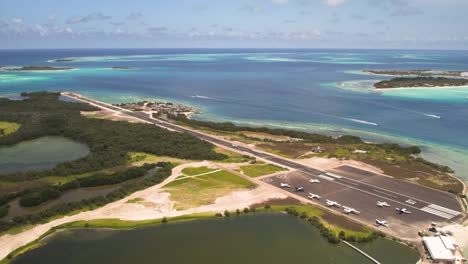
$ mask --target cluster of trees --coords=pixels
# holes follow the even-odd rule
[[[350,135],[346,135],[336,138],[329,136],[315,133],[311,133],[299,131],[282,129],[275,129],[263,127],[238,126],[230,122],[224,122],[222,123],[216,122],[195,120],[187,118],[185,115],[168,115],[168,118],[175,120],[175,121],[182,122],[195,128],[205,128],[222,131],[231,132],[247,131],[256,132],[268,133],[269,134],[281,136],[288,136],[294,138],[298,138],[303,139],[305,142],[320,143],[353,144],[358,144],[364,142],[358,137]]]
[[[156,163],[159,168],[155,173],[155,174],[141,181],[124,184],[119,188],[104,196],[99,196],[88,199],[84,199],[80,201],[59,204],[35,214],[26,215],[14,217],[12,221],[0,221],[0,233],[14,227],[30,224],[35,224],[42,223],[53,217],[69,214],[74,211],[81,210],[93,209],[123,198],[134,192],[144,189],[159,183],[171,175],[171,173],[173,166],[171,163],[164,162]]]
[[[304,212],[300,213],[293,207],[289,207],[284,210],[289,214],[306,220],[311,224],[319,229],[321,235],[325,238],[331,243],[335,244],[340,242],[340,240],[345,240],[353,242],[366,242],[371,241],[376,238],[386,236],[381,232],[376,232],[372,231],[370,235],[366,237],[361,237],[357,238],[352,235],[347,236],[344,230],[340,231],[338,235],[332,230],[325,226],[322,222],[319,217],[315,216],[310,217]]]
[[[87,104],[59,100],[60,93],[37,92],[33,93],[22,93],[27,99],[20,101],[1,99],[0,108],[0,120],[19,123],[23,126],[17,131],[7,136],[0,137],[0,145],[9,145],[44,136],[54,135],[67,137],[87,145],[91,153],[86,157],[73,161],[61,163],[53,169],[13,173],[6,175],[0,175],[0,180],[11,181],[24,181],[51,175],[63,176],[95,171],[123,164],[127,161],[127,152],[146,152],[163,156],[168,156],[185,159],[218,160],[226,158],[223,154],[216,153],[212,144],[188,134],[169,131],[150,124],[136,124],[123,121],[119,122],[107,120],[86,118],[81,115],[79,111],[92,111],[99,110],[95,107]]]
[[[74,180],[65,184],[43,187],[29,190],[23,195],[21,197],[19,201],[20,205],[24,207],[29,207],[36,206],[46,201],[58,198],[66,191],[82,187],[92,187],[115,184],[144,176],[148,171],[156,167],[158,164],[145,164],[140,167],[132,167],[124,171],[111,174],[97,173],[91,176]]]

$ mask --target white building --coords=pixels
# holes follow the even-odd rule
[[[429,253],[431,257],[435,262],[442,263],[464,263],[462,257],[457,254],[457,245],[455,241],[452,237],[444,236],[434,236],[430,237],[423,237],[423,242]]]

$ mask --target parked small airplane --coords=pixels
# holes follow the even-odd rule
[[[314,184],[315,183],[319,183],[321,182],[317,179],[310,179],[309,182],[310,183]]]
[[[345,213],[348,214],[352,213],[355,214],[359,214],[361,213],[353,208],[345,206],[343,206],[344,210]]]
[[[405,208],[401,208],[401,209],[399,208],[395,208],[398,213],[401,214],[405,214],[403,213],[410,214],[411,212]]]
[[[388,221],[376,219],[376,225],[379,226],[383,226],[387,227],[389,226],[387,222]]]
[[[339,207],[341,207],[341,205],[335,201],[332,201],[327,199],[326,202],[327,206],[330,207],[334,206]]]
[[[280,183],[280,186],[283,188],[291,188],[291,186],[289,184],[285,183]]]
[[[295,187],[295,192],[304,192],[304,187]]]
[[[316,199],[320,200],[321,196],[320,198],[320,195],[311,193],[310,192],[308,198],[311,199]]]
[[[390,206],[387,202],[383,202],[377,201],[377,206],[382,207],[389,207]]]

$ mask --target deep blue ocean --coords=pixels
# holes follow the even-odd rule
[[[417,144],[424,148],[424,156],[428,159],[454,167],[459,175],[468,180],[468,87],[433,89],[400,89],[378,92],[371,89],[373,82],[391,77],[365,74],[360,71],[367,69],[420,69],[443,70],[468,70],[468,51],[364,50],[328,50],[310,49],[306,50],[228,49],[80,49],[74,50],[0,50],[0,66],[44,65],[76,68],[76,70],[55,72],[0,72],[0,95],[6,96],[24,91],[49,90],[67,90],[76,91],[109,102],[137,101],[146,98],[170,100],[194,105],[204,112],[194,118],[229,121],[245,124],[270,126],[321,132],[336,135],[355,134],[373,141],[387,141],[405,144]],[[57,62],[52,60],[71,57],[73,61]],[[112,70],[116,66],[130,68],[125,70]]]

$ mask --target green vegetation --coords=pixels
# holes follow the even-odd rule
[[[140,198],[133,198],[135,199],[131,199],[126,202],[127,203],[138,203],[144,201],[144,199]]]
[[[216,131],[233,132],[239,132],[246,131],[267,133],[272,135],[283,136],[288,136],[292,138],[298,138],[302,139],[306,142],[325,143],[350,144],[362,143],[362,140],[358,137],[346,135],[336,138],[329,136],[314,133],[310,133],[292,130],[278,129],[274,129],[263,127],[258,127],[238,126],[230,122],[221,123],[189,119],[184,115],[178,115],[176,116],[170,115],[167,117],[183,124],[189,125],[194,128],[203,128],[212,130]]]
[[[468,80],[459,78],[432,77],[400,77],[387,80],[381,81],[374,84],[374,87],[378,89],[394,88],[409,87],[435,87],[458,86],[464,86],[468,85]]]
[[[323,211],[321,209],[307,205],[275,205],[271,206],[267,205],[263,208],[257,208],[257,211],[270,211],[285,212],[293,216],[298,217],[307,221],[318,228],[323,236],[331,243],[338,243],[342,239],[349,241],[366,242],[383,235],[382,233],[374,231],[340,216],[340,222],[335,223],[333,224],[328,222],[327,218],[331,218],[331,214]]]
[[[79,178],[73,181],[58,185],[44,187],[36,189],[30,189],[23,195],[21,197],[19,201],[21,206],[28,207],[36,206],[46,201],[60,197],[66,191],[82,187],[92,187],[115,184],[127,181],[128,180],[138,178],[143,176],[156,167],[156,164],[146,164],[141,167],[132,167],[124,171],[111,174],[97,173],[91,176],[83,178]]]
[[[204,167],[192,167],[184,168],[182,171],[182,173],[188,176],[192,176],[202,174],[211,172],[216,170],[216,169],[205,167],[207,166],[202,166]]]
[[[242,190],[255,187],[255,184],[243,178],[230,173],[226,171],[219,171],[192,178],[186,178],[174,181],[168,184],[164,187],[171,195],[171,200],[176,201],[176,209],[180,210],[192,208],[212,203],[217,198],[238,190]]]
[[[437,189],[458,194],[463,193],[463,184],[449,174],[454,172],[449,167],[433,163],[418,157],[421,152],[420,148],[416,146],[403,147],[397,144],[386,143],[378,144],[364,142],[358,137],[346,135],[336,138],[319,134],[288,130],[237,126],[232,123],[222,123],[208,122],[188,119],[184,116],[167,116],[179,124],[203,130],[208,133],[221,134],[226,137],[230,136],[245,143],[254,144],[264,150],[284,157],[297,159],[302,158],[320,157],[358,160],[375,166],[383,170],[385,174],[398,178],[411,181]],[[287,136],[298,140],[291,142],[280,142],[267,139],[260,140],[256,138],[247,137],[242,133],[246,131],[266,133],[277,136]],[[312,151],[318,146],[322,147],[320,152]]]
[[[241,166],[240,169],[242,172],[244,174],[251,177],[257,177],[270,174],[281,171],[285,171],[288,169],[271,164],[265,164],[263,165],[249,165]]]
[[[21,125],[17,123],[11,122],[6,122],[0,121],[0,137],[2,136],[6,136],[15,132],[21,127]]]
[[[24,172],[0,176],[0,180],[9,181],[24,181],[52,175],[63,176],[83,173],[126,164],[128,152],[144,152],[162,156],[167,156],[184,159],[225,159],[224,155],[217,153],[213,150],[213,145],[188,134],[173,132],[148,124],[138,124],[126,122],[119,122],[100,119],[90,119],[82,116],[79,111],[96,111],[95,107],[86,104],[61,101],[58,99],[59,93],[36,92],[21,94],[29,98],[21,101],[15,101],[2,98],[0,102],[0,120],[8,122],[14,122],[22,125],[15,133],[0,138],[0,145],[12,145],[22,141],[50,135],[63,136],[88,145],[91,151],[90,155],[78,160],[62,163],[49,170]]]
[[[219,153],[227,156],[228,157],[224,159],[219,161],[219,162],[226,163],[241,163],[248,162],[253,160],[255,159],[247,155],[242,155],[238,153],[234,152],[219,148],[216,148],[215,151]]]
[[[123,198],[136,191],[144,189],[159,183],[171,175],[173,165],[170,163],[158,163],[157,165],[159,168],[154,174],[138,182],[127,183],[122,185],[121,187],[104,196],[99,196],[88,199],[84,199],[80,201],[59,204],[35,214],[19,216],[14,217],[13,220],[8,222],[4,221],[0,221],[0,232],[4,232],[11,229],[23,226],[27,226],[46,222],[51,219],[61,216],[77,213],[81,211],[90,210],[97,208],[109,203]]]

